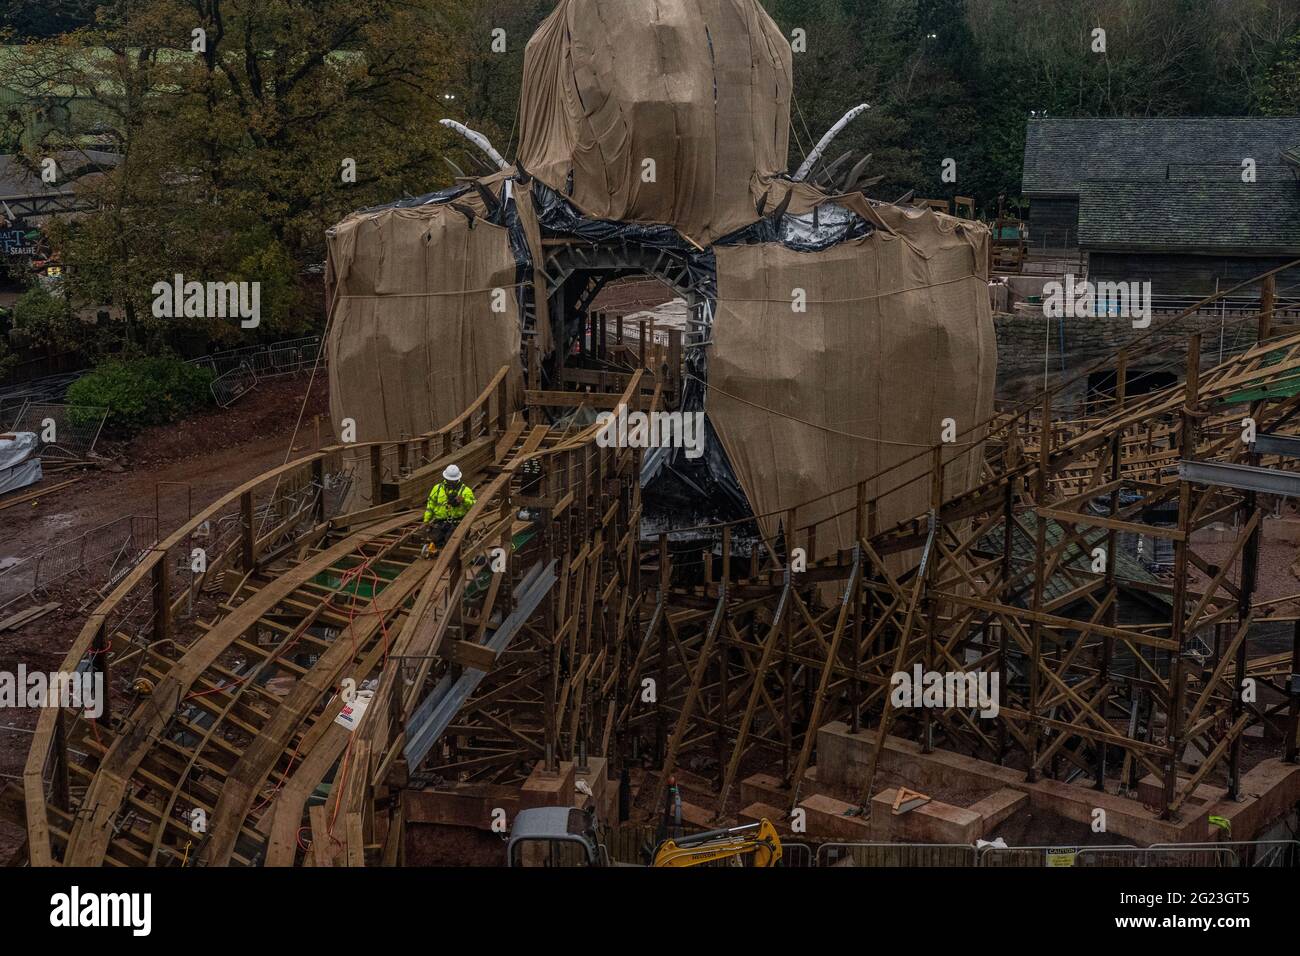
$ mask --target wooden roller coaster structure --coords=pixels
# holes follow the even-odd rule
[[[503,368],[464,413],[438,431],[402,441],[330,446],[236,488],[154,547],[93,613],[69,650],[64,668],[103,674],[112,700],[98,720],[68,709],[42,710],[25,770],[22,795],[30,865],[391,865],[403,862],[403,790],[442,785],[518,786],[533,770],[591,754],[608,757],[612,769],[648,759],[659,788],[685,760],[714,768],[718,818],[725,817],[744,769],[778,765],[794,807],[821,727],[832,719],[879,730],[861,802],[868,803],[884,736],[893,731],[1023,769],[1030,779],[1074,768],[1102,786],[1154,773],[1163,783],[1162,815],[1175,816],[1196,785],[1217,774],[1236,792],[1244,732],[1261,722],[1275,725],[1296,760],[1300,699],[1287,677],[1300,669],[1300,651],[1248,660],[1248,634],[1259,619],[1294,621],[1296,601],[1254,601],[1262,523],[1270,496],[1291,494],[1294,461],[1241,440],[1241,418],[1277,442],[1294,433],[1300,405],[1300,331],[1272,330],[1271,279],[1266,276],[1256,345],[1207,369],[1192,338],[1181,385],[1130,398],[1125,371],[1150,347],[1132,343],[1111,360],[1117,387],[1108,407],[1085,422],[1055,415],[1051,390],[1034,407],[1003,414],[886,472],[778,515],[779,536],[765,536],[753,520],[694,529],[694,546],[641,542],[640,450],[605,446],[573,410],[656,409],[681,391],[680,346],[605,349],[604,335],[576,360],[584,393],[528,391],[521,407],[512,398],[512,372]],[[1002,707],[993,721],[960,706],[901,716],[888,694],[891,676],[919,664],[926,670],[999,674]],[[444,548],[422,557],[419,506],[438,471],[454,459],[473,480],[479,500]],[[1121,534],[1173,542],[1172,575],[1125,580],[1116,557]],[[930,488],[927,511],[881,527],[889,497],[915,481]],[[1230,522],[1237,531],[1228,559],[1215,565],[1196,553],[1196,531]],[[1167,621],[1121,621],[1121,589],[1139,589],[1169,609]],[[977,487],[951,487],[954,457],[976,454],[983,466]],[[853,547],[823,553],[830,521],[853,526]],[[1245,701],[1235,690],[1248,675],[1276,692],[1270,704]],[[1178,773],[1191,745],[1205,757],[1189,780]]]

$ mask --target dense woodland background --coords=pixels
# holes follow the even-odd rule
[[[0,62],[0,85],[19,101],[0,108],[0,151],[36,159],[54,149],[91,146],[124,154],[127,160],[97,184],[106,201],[101,211],[50,231],[67,275],[56,295],[40,288],[24,298],[15,321],[28,343],[76,341],[86,352],[165,350],[174,343],[175,323],[149,315],[150,288],[160,275],[261,280],[265,338],[320,326],[318,287],[326,228],[354,209],[442,187],[461,169],[476,173],[476,158],[436,123],[447,115],[484,131],[508,159],[514,154],[516,109],[524,43],[555,4],[549,0],[0,0],[0,40],[11,54]],[[835,148],[857,147],[872,154],[873,195],[890,200],[912,189],[926,197],[974,196],[981,214],[996,213],[1000,197],[1017,209],[1026,120],[1033,111],[1057,117],[1294,114],[1300,106],[1300,0],[762,0],[783,31],[807,30],[808,52],[794,56],[796,103],[791,169],[846,108],[865,100],[874,108],[844,133]],[[29,105],[63,95],[81,101],[72,127],[31,133]],[[82,303],[111,303],[126,319],[90,334],[73,313]],[[190,30],[201,24],[209,31],[206,54],[189,53]],[[490,51],[492,29],[507,30],[508,52]],[[356,159],[357,183],[341,182],[340,161]],[[946,156],[957,161],[957,184],[939,180]],[[215,325],[198,331],[216,342],[239,331]],[[1106,53],[1091,50],[1096,26],[1106,30]]]

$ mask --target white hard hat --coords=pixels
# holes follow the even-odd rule
[[[461,480],[462,476],[461,471],[457,465],[452,464],[443,471],[442,475],[445,480],[455,482]]]

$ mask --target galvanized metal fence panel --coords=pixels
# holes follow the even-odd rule
[[[12,427],[13,431],[34,433],[37,437],[37,455],[44,459],[86,459],[95,446],[108,413],[107,408],[47,403],[30,403],[23,409]]]
[[[1300,841],[1288,840],[1262,840],[1258,841],[1225,841],[1209,843],[1181,844],[1153,844],[1149,849],[1153,859],[1152,866],[1182,865],[1187,866],[1276,867],[1300,867]],[[1180,855],[1182,859],[1170,863],[1158,862],[1167,856],[1176,857]]]
[[[187,364],[195,367],[209,370],[215,378],[219,375],[216,363],[210,355],[206,355],[194,359],[188,360]]]
[[[1145,866],[1158,867],[1196,867],[1201,868],[1224,867],[1236,868],[1243,865],[1234,849],[1228,846],[1167,846],[1147,848]]]
[[[72,575],[85,575],[88,584],[95,586],[112,581],[131,568],[157,541],[157,525],[154,516],[126,516],[95,528],[78,537],[47,548],[33,556],[33,589],[50,586]]]
[[[220,407],[228,407],[256,386],[261,379],[301,372],[311,368],[316,362],[321,352],[321,340],[319,336],[309,336],[267,345],[250,346],[204,356],[191,360],[190,364],[212,370],[215,377],[211,386],[214,397]]]
[[[811,868],[816,866],[816,855],[813,847],[806,843],[789,842],[781,841],[782,856],[779,865],[783,867],[804,868]]]
[[[307,336],[265,345],[248,346],[204,356],[191,360],[191,364],[211,368],[215,375],[220,376],[240,367],[247,367],[259,377],[294,373],[308,369],[316,362],[321,348],[320,336]]]
[[[157,541],[157,526],[154,516],[124,516],[69,539],[49,546],[21,560],[0,572],[0,605],[76,577],[88,588],[98,588],[119,579],[129,572]]]
[[[29,402],[25,399],[14,402],[6,402],[0,401],[0,430],[8,431],[16,431],[15,426],[22,416]]]
[[[1242,843],[1236,851],[1242,860],[1242,866],[1289,868],[1300,868],[1300,841],[1292,840],[1263,840]]]
[[[952,844],[846,843],[824,843],[817,849],[816,866],[894,867],[974,867],[977,861],[975,846],[970,845]]]
[[[256,385],[257,381],[255,374],[246,366],[238,366],[212,380],[210,387],[215,400],[220,407],[226,408],[253,389]]]
[[[1275,840],[1192,844],[1089,846],[982,847],[960,844],[921,844],[830,842],[815,845],[783,840],[781,866],[799,868],[826,867],[906,868],[919,867],[1060,867],[1103,868],[1246,867],[1251,866],[1300,867],[1300,841]],[[656,824],[625,824],[600,826],[598,839],[606,848],[610,862],[630,864],[647,864],[657,840]]]
[[[1123,846],[1125,847],[1080,847],[1076,855],[1074,865],[1081,867],[1101,868],[1130,867],[1233,867],[1239,865],[1235,854],[1228,847],[1202,848],[1175,846],[1162,849]]]
[[[1075,866],[1080,846],[1048,846],[1006,847],[986,846],[978,851],[978,865],[982,867],[1056,867]]]
[[[656,844],[656,827],[652,824],[638,824],[625,823],[616,825],[605,825],[598,828],[599,842],[606,847],[611,863],[644,864],[648,862],[647,851]]]

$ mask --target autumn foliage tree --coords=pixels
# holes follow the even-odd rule
[[[260,331],[267,336],[295,331],[320,320],[305,301],[319,284],[326,229],[349,211],[441,186],[450,174],[439,158],[450,137],[437,123],[461,52],[442,24],[455,1],[413,4],[392,0],[149,0],[101,5],[95,24],[24,47],[16,82],[35,92],[53,87],[75,92],[79,120],[72,128],[52,131],[30,150],[37,154],[87,146],[121,155],[121,163],[77,187],[97,203],[95,212],[53,227],[55,243],[65,261],[69,307],[92,303],[112,306],[131,344],[153,350],[188,334],[231,340],[239,330],[221,321],[187,320],[189,329],[151,315],[151,287],[177,273],[198,281],[258,280],[274,289]]]
[[[108,306],[116,319],[93,334],[151,349],[191,337],[217,343],[240,334],[231,323],[153,318],[149,305],[152,284],[178,273],[202,281],[260,280],[268,291],[261,334],[274,335],[319,325],[325,230],[350,211],[443,187],[456,175],[482,172],[482,154],[437,124],[446,115],[485,132],[508,159],[518,147],[517,112],[524,46],[556,0],[55,0],[39,11],[16,0],[0,0],[0,28],[25,41],[19,56],[6,58],[0,85],[36,99],[54,90],[73,103],[73,122],[28,146],[33,163],[56,149],[93,147],[122,155],[120,164],[77,186],[98,202],[94,213],[52,228],[66,268],[67,309]],[[1027,116],[1113,116],[1291,114],[1298,112],[1299,0],[760,0],[788,39],[803,38],[795,54],[790,168],[795,169],[819,137],[850,107],[866,101],[872,108],[844,131],[831,151],[869,155],[875,198],[975,196],[980,212],[994,212],[1000,195],[1017,202]],[[957,181],[942,176],[949,159]]]

